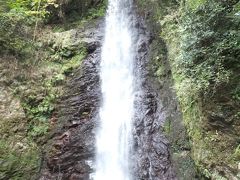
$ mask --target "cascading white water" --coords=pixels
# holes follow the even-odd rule
[[[109,3],[107,12],[105,32],[105,37],[102,49],[101,71],[100,75],[101,81],[101,88],[103,96],[103,102],[100,111],[100,125],[96,141],[97,141],[96,150],[97,148],[96,161],[97,165],[94,180],[130,180],[129,165],[129,150],[131,142],[131,121],[133,117],[134,96],[133,77],[133,62],[134,58],[133,43],[133,34],[131,26],[131,12],[132,0],[109,0]]]

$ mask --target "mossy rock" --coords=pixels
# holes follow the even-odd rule
[[[19,141],[19,143],[16,137],[15,136],[14,141],[13,141],[9,139],[2,139],[0,142],[0,179],[24,180],[29,180],[34,178],[37,171],[38,171],[38,167],[40,163],[40,156],[39,151],[36,145],[32,144],[26,143],[28,141],[23,142]]]

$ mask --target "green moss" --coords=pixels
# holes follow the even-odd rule
[[[0,142],[0,179],[4,179],[21,180],[33,179],[35,175],[38,170],[38,167],[40,163],[39,155],[39,151],[36,145],[32,143],[27,143],[16,142],[17,140],[12,141],[8,139],[9,140],[3,140],[3,138]]]
[[[55,109],[55,102],[57,98],[61,95],[61,90],[58,88],[63,85],[67,75],[68,77],[74,70],[80,66],[82,60],[85,56],[86,51],[80,51],[80,53],[72,57],[73,58],[63,60],[61,66],[54,66],[55,63],[51,64],[53,66],[55,73],[50,76],[45,78],[38,82],[33,82],[28,84],[33,88],[30,88],[21,95],[22,106],[24,109],[28,119],[30,120],[28,126],[28,131],[30,136],[36,138],[42,137],[46,135],[49,129],[49,125],[50,125],[49,121]],[[48,68],[51,69],[51,66],[49,67],[50,64],[48,62]]]
[[[232,158],[238,162],[240,161],[240,144],[239,144],[234,151]]]
[[[170,119],[166,119],[163,127],[163,131],[164,133],[169,134],[171,131],[171,120]]]
[[[80,66],[80,65],[82,61],[81,61],[86,55],[86,49],[85,49],[78,54],[73,57],[67,62],[63,65],[61,72],[66,75],[68,75],[72,73],[74,69],[75,69]]]

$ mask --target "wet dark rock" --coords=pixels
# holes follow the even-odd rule
[[[156,27],[155,23],[152,22],[151,17],[146,17],[146,15],[144,20],[139,16],[135,26],[139,35],[138,39],[136,43],[138,52],[136,66],[135,70],[138,93],[137,93],[135,106],[137,110],[134,121],[134,135],[133,162],[138,162],[133,167],[133,172],[135,179],[195,179],[196,172],[191,157],[189,141],[186,130],[183,124],[182,117],[175,93],[172,88],[173,84],[171,70],[168,60],[167,54],[168,52],[165,42],[159,37],[159,31],[162,27]],[[159,67],[163,68],[164,70],[160,76],[155,75]],[[143,165],[147,162],[150,162],[149,166]]]
[[[95,135],[96,119],[98,115],[99,104],[101,95],[99,81],[99,68],[98,68],[100,60],[100,43],[102,36],[101,29],[103,21],[99,21],[98,28],[89,27],[87,31],[81,32],[76,32],[79,34],[75,37],[86,37],[81,39],[89,49],[89,54],[80,67],[75,72],[72,78],[70,79],[66,88],[65,95],[59,101],[57,118],[58,120],[58,125],[53,133],[52,138],[45,155],[43,165],[39,179],[44,180],[66,179],[73,180],[80,180],[89,179],[89,175],[93,172],[93,167],[90,165],[94,162],[95,142]],[[91,34],[91,38],[87,37]]]
[[[93,53],[96,49],[100,47],[100,43],[98,42],[91,42],[87,44],[87,50],[88,54],[89,54]]]
[[[160,97],[159,84],[156,80],[154,82],[154,76],[150,69],[151,59],[151,42],[153,42],[153,38],[141,18],[137,18],[134,26],[139,34],[136,38],[137,43],[137,60],[135,65],[136,85],[137,92],[135,106],[136,112],[134,120],[134,130],[133,134],[134,138],[132,156],[133,177],[137,180],[142,180],[153,179],[151,180],[168,179],[170,180],[177,179],[171,160],[170,155],[170,146],[169,142],[164,134],[161,130],[165,120],[165,113],[163,109],[162,100]]]

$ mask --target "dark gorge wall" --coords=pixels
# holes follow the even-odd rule
[[[173,88],[174,84],[172,76],[172,72],[168,57],[168,51],[166,43],[159,35],[161,29],[161,25],[157,24],[154,18],[156,12],[152,11],[153,9],[146,5],[143,10],[139,4],[136,10],[138,14],[138,32],[139,34],[137,51],[138,55],[137,61],[138,67],[136,68],[139,88],[140,89],[139,96],[137,96],[137,103],[136,112],[142,112],[136,116],[135,123],[135,133],[139,136],[136,138],[138,147],[136,148],[138,160],[133,161],[143,162],[140,171],[141,174],[140,179],[192,179],[198,178],[197,175],[194,163],[190,155],[191,149],[187,132],[183,123],[182,114],[175,91]],[[156,5],[152,7],[156,8]]]

